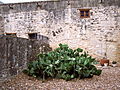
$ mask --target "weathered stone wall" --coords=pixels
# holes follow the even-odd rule
[[[1,36],[4,32],[4,19],[2,14],[0,14],[0,34]]]
[[[43,2],[25,3],[12,4],[0,5],[0,13],[2,17],[3,18],[2,23],[4,22],[4,33],[17,33],[17,36],[20,37],[28,38],[28,33],[38,33],[38,34],[47,36],[50,40],[50,43],[49,41],[51,47],[56,48],[59,43],[66,43],[70,45],[70,47],[75,48],[80,47],[85,49],[90,52],[90,54],[98,58],[103,58],[105,53],[107,54],[107,58],[111,60],[115,60],[120,61],[120,1],[118,0],[62,0],[58,1],[52,1],[48,2],[48,1]],[[90,12],[90,18],[80,18],[80,13],[78,9],[82,9],[85,8],[91,9]]]
[[[114,3],[109,4],[108,2],[101,3],[97,5],[94,2],[92,7],[92,2],[91,4],[86,1],[86,4],[84,1],[82,6],[79,1],[75,0],[76,1],[70,1],[68,6],[65,10],[67,11],[65,15],[65,21],[61,22],[63,21],[58,22],[54,27],[54,25],[52,26],[56,36],[52,36],[51,34],[52,41],[51,46],[57,47],[56,46],[57,44],[62,43],[66,43],[70,45],[70,46],[74,48],[79,47],[86,49],[90,54],[99,59],[105,57],[105,53],[107,55],[106,57],[111,60],[120,61],[120,7],[116,3],[119,3],[120,1],[118,2],[117,1]],[[90,18],[80,18],[80,13],[78,9],[82,9],[85,8],[91,9],[90,12],[91,13]],[[63,32],[59,32],[60,29]]]
[[[118,50],[117,46],[119,45],[120,40],[120,23],[119,25],[120,17],[120,12],[119,14],[120,8],[117,6],[109,6],[103,7],[105,6],[101,5],[97,7],[92,7],[91,11],[90,9],[91,14],[90,18],[86,19],[79,19],[79,10],[78,12],[77,8],[72,8],[71,11],[72,12],[71,27],[72,29],[68,32],[71,33],[71,34],[69,38],[70,40],[67,42],[71,44],[77,44],[75,43],[80,42],[79,45],[80,46],[84,48],[90,52],[92,52],[92,54],[98,58],[98,55],[100,59],[101,58],[105,56],[104,54],[106,53],[107,54],[107,58],[111,60],[120,60],[119,55],[117,55]],[[71,39],[74,38],[78,40],[77,42]],[[83,8],[85,7],[80,7]],[[90,8],[89,6],[88,8]]]
[[[36,55],[41,52],[41,53],[44,52],[50,51],[52,49],[49,46],[48,42],[44,42],[43,40],[30,40],[22,38],[13,37],[9,37],[1,36],[0,39],[0,79],[8,78],[17,74],[23,70],[25,68],[26,68],[28,62],[29,62],[36,59]]]

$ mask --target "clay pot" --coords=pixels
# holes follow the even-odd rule
[[[107,59],[102,59],[98,62],[100,62],[101,66],[105,66],[104,65],[106,62],[109,66],[109,60]]]

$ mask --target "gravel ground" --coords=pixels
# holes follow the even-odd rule
[[[30,77],[22,73],[18,75],[11,79],[7,80],[3,82],[0,82],[0,90],[120,90],[120,67],[112,67],[108,66],[110,67],[104,68],[102,67],[101,69],[103,70],[101,75],[99,76],[95,76],[92,78],[87,79],[83,79],[79,80],[80,79],[75,79],[70,81],[66,81],[61,79],[51,79],[47,80],[44,82],[43,82],[40,80],[38,80],[32,77]]]

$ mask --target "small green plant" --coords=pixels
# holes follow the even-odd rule
[[[112,64],[117,64],[117,62],[116,61],[112,61]]]
[[[28,65],[28,68],[25,70],[23,71],[26,73],[30,76],[31,76],[39,78],[46,79],[50,77],[53,78],[61,78],[66,80],[70,80],[74,78],[86,78],[93,77],[93,75],[99,75],[101,74],[101,70],[98,70],[94,65],[94,64],[96,61],[95,59],[90,56],[89,56],[87,52],[83,51],[83,49],[79,48],[78,48],[74,50],[70,48],[69,48],[67,44],[59,44],[59,47],[57,48],[53,51],[47,53],[41,54],[41,53],[37,55],[38,59],[38,60],[30,62]]]

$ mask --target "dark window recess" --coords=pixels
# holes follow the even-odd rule
[[[16,35],[16,33],[6,33],[6,36],[18,37]]]
[[[30,39],[37,39],[37,33],[32,33],[28,34],[29,38]]]
[[[80,11],[80,15],[83,16],[84,16],[84,11]]]
[[[90,9],[79,9],[80,11],[80,18],[89,18],[90,16]]]
[[[87,17],[88,15],[89,17],[89,11],[85,11]]]
[[[45,36],[41,35],[37,35],[37,39],[42,40],[49,40],[49,38]]]

